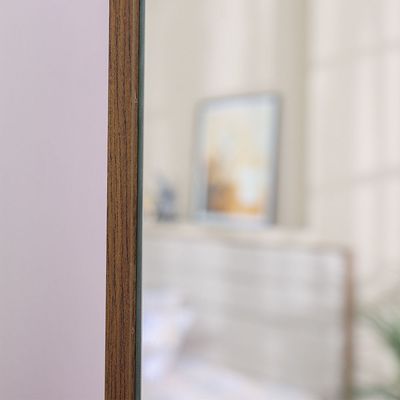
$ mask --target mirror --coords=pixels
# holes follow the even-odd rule
[[[10,400],[84,400],[104,398],[104,369],[106,257],[106,216],[109,13],[107,3],[89,0],[85,2],[41,0],[37,1],[0,2],[0,39],[1,55],[0,78],[0,284],[0,398]]]
[[[146,0],[144,133],[143,330],[143,400],[169,399],[336,400],[363,398],[383,399],[400,398],[400,330],[399,293],[400,181],[400,2],[396,0],[208,0]]]

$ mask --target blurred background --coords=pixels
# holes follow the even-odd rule
[[[400,315],[397,311],[400,270],[400,0],[146,0],[146,24],[144,188],[144,305],[143,372],[144,400],[239,399],[270,399],[277,400],[371,398],[400,398]]]

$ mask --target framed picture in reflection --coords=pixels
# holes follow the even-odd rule
[[[219,222],[234,222],[240,224],[273,224],[276,220],[279,139],[280,101],[276,94],[265,93],[253,95],[233,96],[204,101],[199,108],[197,119],[197,142],[196,149],[197,157],[194,175],[194,207],[196,217],[201,220]]]

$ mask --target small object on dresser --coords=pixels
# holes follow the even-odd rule
[[[158,181],[158,189],[156,201],[156,216],[159,221],[170,221],[176,219],[176,192],[173,186],[166,178],[160,177]]]

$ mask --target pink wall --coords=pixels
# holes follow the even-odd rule
[[[0,2],[0,400],[98,400],[103,397],[104,355],[105,251],[106,175],[108,24],[108,0],[20,0]]]

